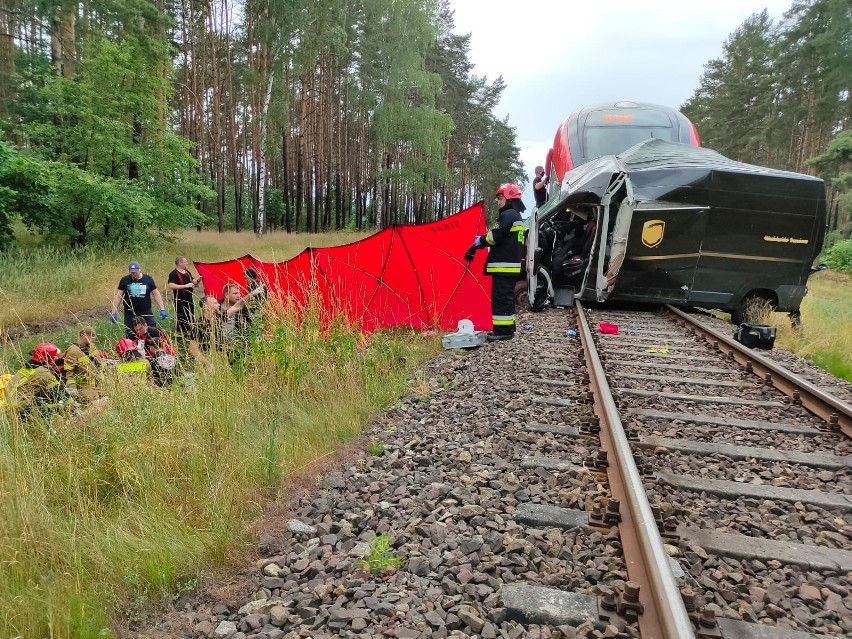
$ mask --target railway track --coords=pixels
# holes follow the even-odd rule
[[[642,503],[634,518],[646,524],[649,509],[654,522],[645,540],[637,523],[621,526],[625,552],[630,546],[626,538],[637,537],[637,562],[656,563],[660,573],[637,570],[642,602],[647,604],[639,622],[643,636],[678,637],[749,637],[758,629],[746,623],[771,623],[778,629],[820,630],[831,636],[848,636],[852,629],[844,616],[852,571],[852,447],[848,438],[852,410],[837,399],[766,360],[672,309],[664,315],[605,312],[579,313],[580,332],[587,343],[587,355],[602,425],[602,445],[618,462],[610,475],[633,473],[630,498]],[[627,330],[614,336],[593,333],[590,327],[601,321],[617,324]],[[615,445],[606,440],[621,437],[629,452],[619,457]],[[671,559],[660,561],[660,545]]]
[[[802,639],[852,636],[852,477],[843,403],[823,405],[820,418],[805,408],[819,393],[791,390],[778,370],[747,364],[721,336],[696,335],[680,315],[587,311],[577,308],[526,316],[516,339],[471,351],[449,351],[429,364],[413,392],[379,419],[368,436],[381,450],[324,477],[294,505],[286,534],[264,541],[256,569],[243,597],[201,604],[181,613],[195,636],[268,639],[357,637],[521,639],[602,638],[682,639],[713,637],[752,639]],[[386,535],[399,569],[363,571],[378,535]],[[603,336],[595,329],[602,320],[620,325],[619,336]]]

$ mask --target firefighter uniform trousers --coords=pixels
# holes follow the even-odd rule
[[[513,335],[515,331],[515,318],[514,313],[515,309],[514,288],[518,279],[518,275],[492,275],[491,299],[493,330],[494,335]]]

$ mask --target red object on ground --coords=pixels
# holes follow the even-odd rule
[[[469,266],[462,257],[476,235],[486,233],[484,203],[480,202],[443,220],[415,225],[395,225],[384,229],[360,241],[337,247],[306,249],[294,258],[281,263],[267,263],[249,255],[219,263],[195,263],[207,294],[221,299],[223,287],[230,282],[246,288],[245,268],[253,268],[268,288],[270,298],[276,298],[285,308],[300,312],[312,305],[324,326],[340,315],[366,332],[397,326],[408,326],[418,329],[455,330],[460,319],[470,319],[478,330],[491,330],[490,283],[483,273],[483,264],[488,252],[481,249]]]
[[[619,333],[619,329],[618,325],[613,324],[605,322],[601,322],[598,327],[600,332],[606,334],[610,334],[614,335]]]

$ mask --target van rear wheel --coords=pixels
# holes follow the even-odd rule
[[[767,315],[775,310],[775,303],[771,300],[758,294],[749,294],[743,298],[731,314],[731,322],[736,325],[744,323],[755,323],[760,322],[765,319]]]

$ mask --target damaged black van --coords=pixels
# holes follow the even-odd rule
[[[821,250],[826,224],[826,204],[823,180],[810,176],[739,163],[709,149],[650,138],[617,155],[600,157],[565,173],[560,183],[552,185],[549,201],[533,214],[527,240],[526,274],[529,306],[538,311],[548,305],[568,305],[572,300],[625,301],[711,308],[731,312],[734,323],[740,323],[755,303],[767,304],[779,311],[797,313],[807,289],[806,284],[814,260]]]

